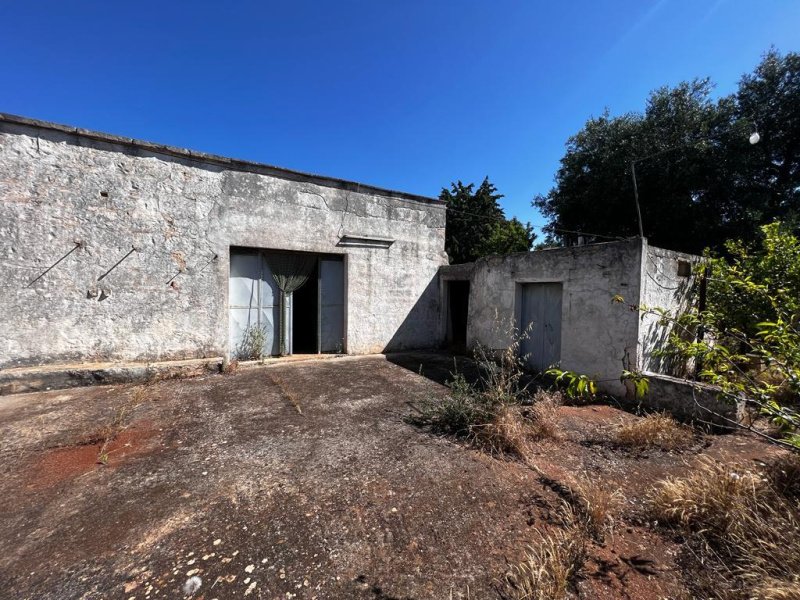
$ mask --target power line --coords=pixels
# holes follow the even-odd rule
[[[540,226],[529,225],[532,229],[538,229],[543,232],[554,232],[574,234],[600,238],[620,241],[628,238],[620,236],[610,236],[605,234],[601,234],[577,231],[554,227],[550,225]],[[503,216],[494,216],[475,213],[458,208],[446,207],[446,210],[482,219],[493,221],[507,221],[508,219]]]

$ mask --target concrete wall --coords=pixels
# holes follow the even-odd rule
[[[628,383],[626,400],[629,405],[642,405],[650,411],[666,411],[678,420],[703,427],[710,426],[714,428],[733,429],[736,423],[744,422],[746,414],[744,401],[736,401],[722,395],[719,389],[713,386],[652,372],[644,372],[648,379],[648,391],[644,398],[637,399],[632,384]]]
[[[346,351],[354,354],[435,345],[440,323],[437,269],[447,261],[444,249],[445,209],[438,201],[357,184],[7,116],[0,115],[0,326],[0,367],[105,360],[165,360],[227,355],[228,349],[227,296],[230,246],[345,254],[346,274]],[[345,235],[394,239],[388,249],[341,245]]]
[[[700,257],[655,247],[645,244],[642,271],[642,290],[640,303],[643,307],[664,309],[675,315],[687,311],[696,297],[692,292],[697,283],[693,271]],[[671,324],[660,323],[661,319],[654,314],[644,314],[640,322],[639,335],[640,341],[638,362],[642,370],[669,375],[686,376],[686,365],[654,354],[655,350],[663,347],[674,328]],[[690,269],[689,274],[682,274],[681,267]]]
[[[642,267],[643,243],[639,240],[626,241],[569,248],[553,249],[481,259],[472,267],[468,332],[468,345],[479,342],[491,348],[504,348],[511,342],[505,324],[519,320],[520,302],[520,284],[558,282],[563,286],[561,325],[561,367],[594,377],[605,391],[622,395],[625,389],[618,379],[624,367],[635,365],[638,354],[638,314],[611,300],[618,293],[634,304],[640,296],[640,275]],[[442,269],[442,278],[460,278],[452,266]]]

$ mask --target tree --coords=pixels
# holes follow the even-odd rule
[[[524,224],[515,218],[509,220],[504,219],[493,224],[489,236],[478,243],[476,249],[478,256],[484,256],[494,254],[507,254],[530,251],[536,235],[529,223]]]
[[[707,268],[708,282],[707,301],[709,314],[714,315],[714,328],[726,336],[756,336],[763,322],[772,322],[779,319],[779,312],[775,305],[780,306],[780,314],[795,324],[800,324],[800,240],[778,221],[761,227],[761,238],[758,244],[748,245],[739,240],[733,240],[725,243],[727,258],[708,256],[703,269]]]
[[[800,198],[800,54],[782,56],[774,50],[767,53],[753,74],[742,77],[737,94],[712,100],[713,85],[707,78],[655,90],[648,98],[644,112],[612,117],[607,113],[588,120],[583,128],[568,140],[566,152],[556,176],[556,186],[546,195],[535,198],[533,203],[550,220],[551,238],[566,244],[573,242],[578,235],[560,232],[566,230],[621,237],[639,235],[630,163],[635,162],[645,236],[655,245],[691,252],[701,252],[707,246],[720,251],[726,239],[739,238],[749,242],[757,237],[759,225],[779,217],[788,223],[796,223]],[[762,140],[753,146],[747,138],[757,129]]]
[[[797,230],[800,219],[800,53],[782,55],[773,49],[767,53],[752,74],[747,74],[741,79],[735,99],[738,120],[759,132],[761,140],[752,152],[741,154],[739,166],[742,174],[740,193],[747,202],[742,202],[749,210],[748,216],[758,225],[777,219]]]
[[[523,224],[515,218],[508,220],[498,202],[502,197],[487,176],[476,190],[473,183],[466,185],[459,181],[451,184],[451,189],[443,188],[439,198],[447,204],[446,249],[452,264],[471,262],[482,256],[493,254],[503,254],[529,251],[536,236],[529,224]]]

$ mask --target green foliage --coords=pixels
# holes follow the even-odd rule
[[[529,251],[536,236],[529,223],[524,225],[516,219],[507,220],[498,202],[503,196],[497,193],[496,187],[486,178],[476,190],[474,184],[465,185],[460,181],[451,184],[451,189],[442,189],[440,199],[447,204],[446,249],[452,264],[471,262],[484,255]]]
[[[736,94],[716,99],[708,78],[653,90],[643,112],[612,117],[608,112],[588,120],[582,129],[570,138],[552,190],[532,203],[548,217],[553,228],[624,237],[638,235],[630,162],[635,161],[645,235],[657,246],[698,253],[708,246],[719,252],[727,239],[739,238],[749,241],[757,237],[757,225],[779,219],[796,227],[800,221],[800,157],[797,144],[800,132],[800,53],[782,55],[771,49],[752,74],[743,76]],[[554,232],[547,240],[573,244],[577,235]],[[749,135],[757,129],[762,140],[754,146],[748,142]]]
[[[630,381],[634,387],[634,394],[636,399],[640,400],[647,396],[649,389],[649,380],[644,374],[638,371],[623,370],[620,380],[623,383]]]
[[[468,382],[462,373],[454,372],[448,384],[451,392],[443,397],[438,397],[423,403],[419,415],[410,416],[411,423],[429,425],[434,432],[463,436],[470,435],[475,427],[480,427],[492,421],[503,407],[521,405],[527,396],[526,388],[521,382],[524,372],[524,364],[518,355],[522,336],[514,331],[511,344],[498,354],[479,344],[473,353],[480,377],[476,383]]]
[[[533,241],[536,236],[530,224],[524,224],[515,218],[495,222],[488,237],[480,240],[475,249],[478,256],[483,256],[495,254],[507,254],[530,251]]]
[[[474,425],[490,422],[496,404],[491,397],[481,393],[459,373],[454,373],[452,379],[448,384],[451,392],[440,398],[432,399],[422,404],[419,414],[410,416],[408,421],[418,425],[428,425],[433,432],[450,435],[463,436],[468,436]]]
[[[573,400],[588,400],[593,398],[597,393],[597,385],[594,380],[585,375],[570,371],[563,370],[556,368],[551,368],[544,373],[554,378],[555,385],[562,388],[567,397]]]
[[[728,258],[714,258],[707,254],[708,276],[708,306],[714,317],[716,328],[723,332],[742,333],[749,337],[756,335],[761,328],[762,322],[776,321],[779,311],[789,315],[800,315],[800,239],[792,234],[785,225],[777,222],[760,227],[759,246],[747,245],[740,240],[725,242]]]

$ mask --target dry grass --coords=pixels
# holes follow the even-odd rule
[[[557,409],[561,406],[562,400],[560,393],[538,392],[534,396],[532,406],[522,406],[515,404],[497,404],[491,413],[486,423],[475,423],[470,426],[470,436],[473,443],[478,447],[492,454],[510,454],[522,459],[529,458],[532,442],[545,438],[558,439],[560,435]]]
[[[657,487],[650,500],[655,518],[682,530],[687,540],[687,547],[699,564],[696,584],[707,597],[728,598],[764,598],[769,599],[800,598],[800,506],[795,498],[785,494],[786,489],[777,488],[773,483],[788,472],[785,466],[771,467],[762,472],[726,465],[706,459],[686,477],[665,479]]]
[[[561,437],[559,421],[559,409],[563,404],[563,395],[559,392],[551,392],[540,390],[533,395],[533,403],[529,411],[529,417],[535,427],[534,437],[541,439],[545,438],[558,439]]]
[[[510,454],[524,459],[529,455],[530,443],[535,431],[532,423],[524,417],[519,406],[500,405],[495,411],[489,423],[479,424],[473,424],[470,428],[472,442],[478,447],[492,454]]]
[[[573,486],[573,503],[576,510],[583,518],[585,529],[592,537],[599,541],[603,540],[606,533],[613,532],[617,514],[624,498],[619,490],[611,488],[608,484],[597,478],[591,479],[585,475]]]
[[[794,454],[790,455],[785,455],[768,465],[764,471],[771,485],[776,492],[787,498],[800,501],[800,457]]]
[[[515,600],[560,600],[566,598],[573,580],[580,571],[586,559],[586,533],[578,524],[569,506],[565,507],[566,523],[564,527],[544,533],[538,532],[540,539],[535,545],[528,546],[524,560],[514,567],[506,574],[504,584],[506,596]]]
[[[97,462],[104,465],[108,464],[110,452],[108,449],[117,436],[129,426],[130,414],[137,408],[146,402],[149,388],[147,384],[134,387],[128,399],[115,410],[113,420],[101,429],[98,436],[102,441],[102,445],[98,452]]]
[[[655,413],[631,423],[622,425],[614,433],[613,440],[616,444],[624,447],[641,449],[646,448],[659,448],[663,450],[676,450],[688,447],[695,441],[691,428],[678,423],[665,413]]]

